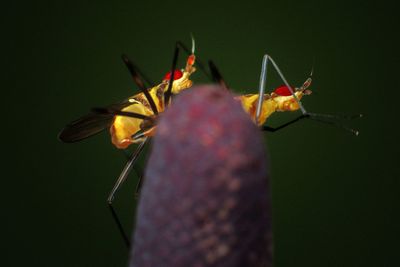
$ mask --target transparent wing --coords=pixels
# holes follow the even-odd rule
[[[94,114],[89,114],[82,117],[66,125],[64,129],[59,133],[58,138],[62,141],[68,143],[77,142],[94,135],[111,126],[112,121],[114,116],[110,115],[101,115],[92,113]]]
[[[63,142],[70,143],[77,142],[92,136],[99,133],[104,130],[110,127],[113,121],[114,115],[112,114],[100,114],[92,112],[66,125],[61,131],[57,137]],[[125,100],[124,102],[113,104],[106,107],[116,110],[120,110],[127,106],[131,105],[133,104]]]

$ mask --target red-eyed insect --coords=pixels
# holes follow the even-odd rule
[[[120,149],[124,149],[133,144],[139,144],[129,157],[128,161],[114,185],[107,200],[112,213],[126,244],[129,246],[129,241],[112,206],[115,195],[118,190],[127,178],[139,156],[144,148],[150,137],[154,134],[157,116],[164,111],[170,103],[171,97],[192,86],[192,82],[189,77],[197,70],[194,66],[196,61],[195,52],[195,43],[192,37],[192,48],[190,51],[182,42],[177,42],[175,48],[172,66],[171,70],[165,75],[161,83],[155,86],[146,87],[145,82],[152,84],[125,54],[121,57],[127,67],[135,83],[141,92],[126,99],[120,103],[114,104],[101,108],[93,108],[92,112],[68,124],[59,134],[59,139],[64,142],[68,143],[77,142],[92,136],[106,129],[109,129],[113,145]],[[179,52],[182,48],[188,55],[185,68],[180,70],[176,68]],[[207,74],[207,72],[201,62],[197,61],[197,66]],[[139,189],[142,177],[139,177],[139,181],[137,189]]]
[[[144,84],[144,80],[148,81],[137,67],[123,54],[122,59],[128,68],[134,81],[139,88],[141,92],[119,103],[102,108],[94,108],[91,113],[76,120],[67,125],[59,134],[59,140],[69,143],[79,141],[94,135],[105,129],[110,129],[112,143],[118,148],[124,149],[133,144],[139,144],[133,152],[117,180],[107,200],[112,213],[125,242],[129,247],[129,241],[112,206],[115,194],[128,176],[149,138],[154,135],[156,128],[156,122],[158,114],[163,112],[169,104],[171,96],[191,87],[192,83],[190,76],[197,70],[194,66],[196,59],[194,52],[194,40],[192,40],[192,51],[188,50],[181,42],[177,42],[174,55],[171,71],[167,73],[160,84],[146,88]],[[308,88],[311,84],[311,77],[306,80],[302,86],[293,90],[274,61],[270,56],[266,55],[263,58],[259,90],[258,94],[248,94],[235,97],[242,105],[244,109],[261,129],[265,131],[277,131],[304,118],[308,118],[341,127],[358,135],[358,131],[343,126],[334,120],[340,118],[350,119],[361,116],[341,116],[326,114],[317,114],[307,112],[300,101],[303,96],[310,95],[312,91]],[[302,115],[278,127],[274,128],[265,125],[268,118],[277,111],[296,111],[301,109]],[[285,85],[276,88],[271,94],[264,93],[268,61],[272,64]],[[210,60],[209,65],[212,78],[227,90],[228,87],[214,63]],[[176,69],[177,61],[180,47],[188,54],[185,68],[181,70]],[[197,66],[209,76],[202,63],[197,60]]]
[[[234,98],[241,102],[243,108],[250,116],[256,125],[260,127],[264,131],[268,131],[275,132],[303,119],[307,118],[341,128],[354,134],[354,135],[358,135],[359,131],[349,128],[338,122],[339,119],[353,119],[362,117],[362,114],[352,115],[320,114],[307,112],[301,102],[302,97],[309,95],[313,92],[309,88],[312,81],[312,71],[309,78],[301,86],[294,89],[290,86],[283,74],[276,63],[267,53],[263,58],[258,94],[252,94],[240,95]],[[301,115],[294,119],[275,128],[265,125],[266,122],[269,117],[276,112],[284,112],[289,111],[293,112],[301,109]],[[267,74],[267,67],[269,61],[285,84],[276,88],[269,94],[265,92],[265,86]],[[226,89],[228,89],[228,87],[214,63],[210,60],[209,65],[213,79]]]

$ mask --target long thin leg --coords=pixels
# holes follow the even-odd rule
[[[326,114],[308,113],[303,106],[300,100],[296,96],[292,88],[289,84],[285,78],[277,65],[273,59],[266,53],[263,58],[262,67],[260,78],[259,95],[256,112],[256,123],[260,115],[264,96],[265,88],[265,83],[267,75],[267,65],[269,61],[270,61],[282,80],[289,90],[298,104],[301,110],[302,115],[278,127],[273,128],[268,126],[263,126],[262,130],[275,132],[276,131],[286,127],[304,118],[310,118],[310,119],[328,124],[341,128],[354,134],[354,135],[358,135],[359,131],[349,128],[333,120],[338,119],[351,119],[358,118],[362,117],[362,114],[355,115],[351,116],[343,116],[331,114]],[[303,84],[302,89],[308,87],[312,79],[310,78]],[[313,73],[313,68],[310,75],[310,77]]]
[[[143,181],[143,176],[144,178],[143,172],[144,171],[137,166],[133,166],[133,168],[132,168],[138,178],[138,181],[136,185],[135,192],[135,198],[138,199],[138,198]],[[124,155],[127,160],[129,160],[131,156],[126,150],[122,150]]]
[[[143,73],[141,69],[130,60],[131,63],[141,79],[141,80],[145,82],[144,85],[146,88],[150,88],[154,86],[155,85],[153,81],[152,80],[148,78],[148,76]],[[127,57],[126,54],[125,57]]]
[[[140,169],[138,169],[138,166],[133,166],[133,168],[132,168],[138,178],[138,181],[135,192],[138,193],[140,188],[139,189],[139,184],[142,184],[143,175],[143,171]],[[122,150],[124,156],[126,160],[129,160],[131,156],[126,150]]]
[[[105,108],[101,107],[102,108],[92,108],[92,111],[95,113],[101,114],[105,114],[117,116],[123,116],[135,118],[143,120],[148,120],[152,121],[154,120],[153,118],[139,113],[122,111],[114,109],[109,108]]]
[[[135,191],[135,198],[137,199],[139,195],[140,190],[143,182],[143,171],[141,168],[140,170],[138,166],[133,166],[133,170],[138,178],[138,180]],[[129,160],[131,156],[126,150],[122,150],[123,153],[125,158],[128,160]]]
[[[221,85],[224,89],[229,90],[229,88],[227,84],[223,78],[219,70],[216,66],[213,61],[210,60],[208,63],[209,63],[209,67],[211,72],[212,78],[213,81]]]
[[[135,196],[137,200],[138,197],[140,192],[144,179],[143,171],[141,170],[137,170],[135,167],[134,169],[138,178],[138,180],[135,191]]]
[[[123,183],[124,183],[138,158],[148,140],[147,137],[136,149],[132,154],[116,182],[107,200],[112,216],[124,241],[127,247],[131,246],[130,245],[130,242],[127,234],[126,233],[116,212],[112,205],[116,193]]]
[[[258,120],[261,113],[261,109],[264,99],[265,87],[265,83],[267,75],[268,56],[264,56],[262,64],[261,74],[260,75],[259,94],[257,106],[256,113],[255,121],[258,126]]]
[[[154,101],[144,84],[139,74],[138,75],[138,70],[137,68],[126,55],[122,55],[122,59],[130,72],[131,75],[134,81],[139,88],[144,94],[149,103],[154,114],[158,115],[158,111]]]
[[[118,216],[115,210],[112,205],[113,204],[108,204],[108,206],[110,210],[115,223],[116,223],[118,229],[122,237],[127,248],[131,247],[130,246],[130,241],[127,234],[126,233]]]
[[[362,116],[362,114],[352,115],[344,115],[326,114],[306,113],[308,114],[303,114],[292,120],[277,127],[271,127],[264,125],[263,124],[262,130],[264,131],[275,132],[284,128],[301,120],[305,118],[328,124],[345,130],[355,135],[359,135],[359,131],[348,127],[336,121],[333,120],[338,119],[343,119],[350,120],[363,117]]]
[[[185,53],[189,55],[189,56],[194,54],[195,52],[195,42],[193,36],[192,37],[192,48],[190,51],[182,42],[178,41],[177,41],[175,45],[174,55],[171,70],[171,74],[168,87],[167,90],[164,95],[164,104],[165,108],[169,103],[169,100],[171,96],[173,82],[174,80],[174,75],[176,67],[179,54],[179,50],[182,49]],[[203,63],[198,59],[196,61],[196,65],[204,72],[207,77],[211,77],[210,76],[204,67]]]
[[[171,73],[167,91],[165,92],[164,97],[164,106],[167,107],[169,103],[169,100],[171,96],[172,92],[172,88],[174,79],[174,75],[176,67],[179,54],[179,47],[176,42],[173,60],[170,74]]]
[[[294,119],[277,127],[271,127],[264,125],[262,126],[262,130],[264,131],[275,132],[284,128],[301,120],[305,118],[307,118],[310,116],[307,114],[303,114]]]
[[[260,95],[264,96],[265,85],[265,81],[267,72],[266,72],[268,60],[269,60],[277,72],[281,79],[288,88],[291,93],[298,104],[303,115],[308,113],[307,112],[301,102],[296,96],[294,93],[294,91],[285,78],[283,74],[273,59],[267,54],[265,54],[263,58],[262,69],[260,80],[259,96]],[[262,97],[259,97],[259,99],[257,107],[258,116],[256,112],[256,118],[260,115],[262,103]]]
[[[148,141],[148,138],[144,138],[146,139],[141,143],[138,146],[131,156],[130,158],[126,164],[119,177],[116,181],[112,190],[109,195],[108,199],[107,200],[110,205],[113,201],[115,196],[115,194],[123,183],[124,183],[130,172],[133,166],[137,160],[145,145]]]

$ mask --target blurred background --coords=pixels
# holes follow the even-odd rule
[[[266,1],[237,2],[231,1],[198,1],[194,2],[154,1],[126,1],[88,4],[76,1],[10,1],[2,5],[1,27],[3,122],[2,130],[3,150],[2,171],[1,266],[126,266],[128,253],[107,208],[106,198],[125,163],[123,154],[111,145],[109,134],[105,132],[78,144],[62,144],[56,136],[66,123],[88,112],[91,107],[117,102],[138,92],[119,56],[126,52],[142,70],[157,83],[170,68],[175,41],[180,40],[190,46],[190,32],[195,36],[198,57],[204,61],[211,59],[217,64],[229,85],[236,93],[257,92],[262,57],[265,52],[273,57],[291,84],[297,86],[303,83],[314,67],[313,95],[304,98],[303,104],[311,112],[349,114],[364,113],[364,118],[344,123],[361,131],[358,137],[339,129],[312,121],[303,121],[281,131],[265,134],[265,147],[268,151],[273,211],[275,266],[399,266],[399,214],[398,113],[397,108],[399,83],[397,75],[399,61],[398,18],[395,6],[388,1]],[[125,227],[131,231],[136,204],[134,196],[136,177],[132,176],[117,196],[115,204]],[[268,123],[275,127],[299,114],[275,114]],[[281,84],[275,72],[269,71],[268,91]],[[209,83],[200,71],[191,76],[196,83]],[[183,67],[185,56],[181,55],[179,66]],[[140,162],[143,169],[146,156]]]

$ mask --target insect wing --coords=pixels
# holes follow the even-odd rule
[[[66,125],[64,129],[59,133],[58,137],[62,142],[69,143],[77,142],[92,136],[99,133],[104,130],[110,127],[112,123],[114,118],[114,114],[104,114],[90,113]],[[110,105],[106,108],[111,108],[116,110],[120,110],[129,105],[131,105],[131,103],[127,101],[123,101],[125,102]]]
[[[60,133],[58,137],[62,141],[68,143],[76,142],[97,134],[111,125],[113,119],[113,115],[101,115],[92,113],[84,116],[72,122],[65,127]]]

